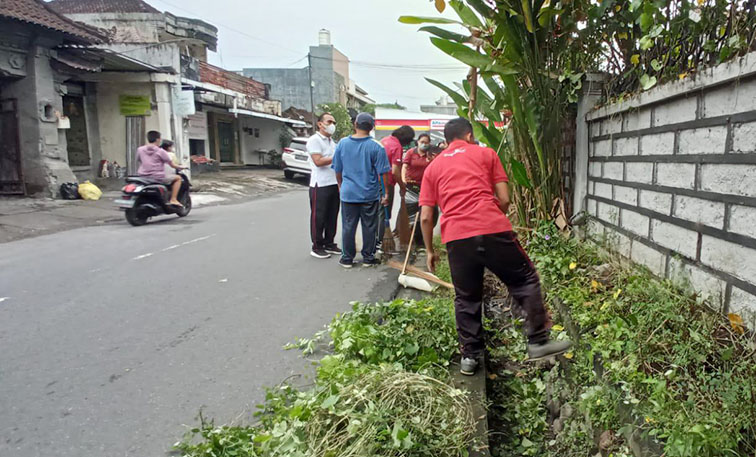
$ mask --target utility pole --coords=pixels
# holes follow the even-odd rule
[[[308,66],[309,82],[309,86],[311,106],[312,120],[312,125],[313,133],[317,131],[316,123],[317,125],[317,120],[315,112],[314,97],[314,84],[312,76],[312,58],[311,53],[308,53]]]

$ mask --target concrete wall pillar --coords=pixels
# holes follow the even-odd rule
[[[577,214],[582,211],[586,211],[586,197],[588,193],[588,181],[590,124],[587,122],[586,115],[596,106],[600,99],[602,94],[605,77],[600,74],[587,74],[583,82],[582,92],[579,98],[576,124],[575,177],[573,201],[573,214]]]

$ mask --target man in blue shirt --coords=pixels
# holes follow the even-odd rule
[[[358,222],[361,223],[363,243],[362,253],[363,265],[367,267],[376,265],[380,262],[375,258],[376,246],[376,238],[378,231],[378,212],[382,205],[388,205],[388,197],[385,191],[389,174],[391,170],[384,147],[369,135],[375,125],[375,119],[368,113],[360,113],[355,120],[355,134],[340,141],[334,154],[332,167],[336,173],[336,178],[339,185],[342,205],[342,242],[343,248],[340,265],[346,268],[352,268],[356,254],[355,237]]]

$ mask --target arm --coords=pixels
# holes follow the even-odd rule
[[[337,172],[336,174],[336,178],[339,189],[340,191],[341,189],[341,188],[343,180],[343,176],[341,172]]]
[[[406,163],[405,162],[402,166],[401,175],[403,184],[404,183],[405,183],[405,187],[408,181],[407,177],[409,168],[409,165]]]
[[[313,153],[312,152],[311,157],[316,166],[321,167],[330,166],[333,162],[333,158],[331,157],[327,158],[322,155],[323,154],[317,153]]]
[[[435,224],[434,217],[434,212],[435,208],[430,206],[421,206],[420,222],[425,246],[427,254],[427,266],[430,272],[435,272],[436,264],[439,258],[437,253],[435,252],[433,244],[433,233]]]
[[[388,206],[389,202],[386,183],[388,182],[390,174],[391,173],[387,172],[380,177],[382,181],[382,187],[381,204],[384,206]]]
[[[507,182],[500,182],[495,185],[495,194],[499,204],[501,211],[506,215],[508,212],[511,202],[510,200],[508,186]]]
[[[392,166],[392,174],[395,180],[399,186],[401,196],[404,197],[406,193],[406,184],[402,178],[402,165],[395,163]]]

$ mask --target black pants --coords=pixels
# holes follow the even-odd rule
[[[340,207],[340,198],[338,185],[315,187],[310,187],[309,191],[311,212],[310,223],[310,227],[313,249],[321,249],[334,244]]]
[[[378,201],[366,203],[351,203],[343,202],[342,217],[342,260],[348,262],[353,262],[356,254],[356,243],[355,239],[358,222],[362,228],[362,238],[363,244],[361,253],[364,261],[371,261],[375,259],[378,216],[378,212],[383,208]]]
[[[543,303],[540,281],[534,266],[520,244],[514,231],[480,236],[449,242],[447,246],[451,272],[456,295],[455,302],[456,324],[460,343],[465,357],[477,357],[485,350],[482,322],[482,302],[484,270],[486,267],[504,282],[516,303],[521,306],[526,315],[525,325],[529,343],[538,344],[547,342],[549,317]]]

